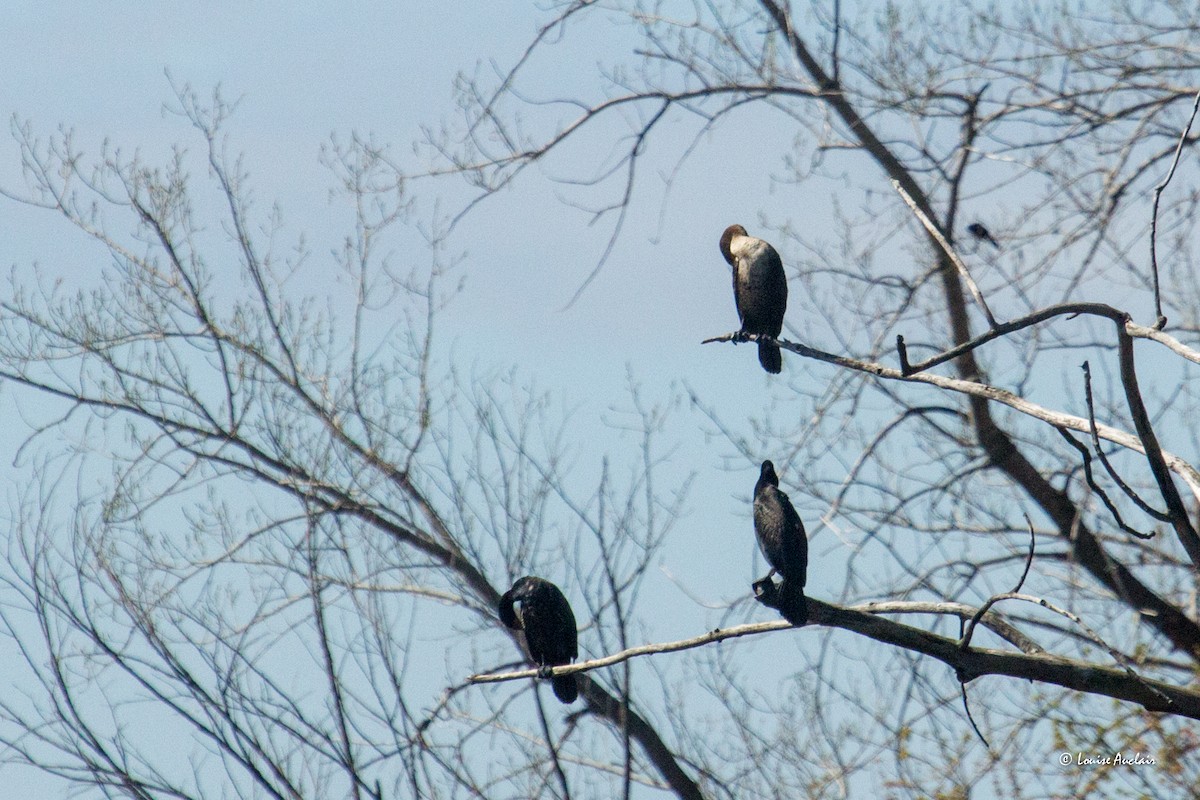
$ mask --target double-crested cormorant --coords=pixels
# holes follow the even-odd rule
[[[555,584],[535,576],[526,576],[517,580],[509,590],[502,595],[498,609],[501,621],[509,628],[524,630],[526,643],[531,659],[543,668],[571,663],[578,653],[576,620],[568,601]],[[560,701],[569,704],[579,696],[575,674],[551,677],[553,691]],[[520,609],[514,608],[514,603],[520,603]]]
[[[804,625],[807,620],[807,603],[804,593],[807,563],[807,538],[803,524],[786,494],[778,488],[779,481],[772,462],[768,460],[762,463],[760,475],[755,487],[753,507],[754,524],[758,545],[773,571],[755,585],[756,591],[770,583],[771,573],[778,573],[783,579],[777,595],[779,609],[786,619],[796,625]]]
[[[777,338],[781,332],[787,301],[787,284],[780,256],[770,244],[760,239],[748,236],[744,226],[731,224],[722,234],[719,245],[722,255],[733,268],[733,285],[735,301],[741,324],[740,334],[762,334]],[[780,348],[776,345],[759,341],[759,362],[768,373],[778,374],[782,367]]]
[[[966,229],[973,237],[981,241],[987,242],[997,249],[1000,249],[1000,246],[992,236],[986,227],[980,223],[975,222],[968,225]]]

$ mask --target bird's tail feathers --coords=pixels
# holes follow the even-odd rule
[[[760,364],[768,373],[775,374],[780,374],[782,367],[782,361],[780,348],[776,345],[760,341],[758,344],[758,351]]]
[[[557,698],[564,704],[570,704],[576,700],[578,696],[578,691],[576,674],[555,676],[551,680],[553,691]]]

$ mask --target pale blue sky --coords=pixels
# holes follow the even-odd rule
[[[18,4],[10,13],[0,67],[7,78],[3,112],[31,122],[34,130],[50,134],[60,125],[74,129],[81,148],[95,155],[104,139],[128,152],[138,147],[146,160],[165,159],[174,142],[199,152],[200,143],[184,121],[161,112],[173,100],[165,71],[203,95],[215,84],[241,105],[227,127],[232,151],[242,151],[259,207],[278,201],[290,231],[306,233],[316,260],[337,245],[344,231],[338,205],[329,201],[330,176],[317,157],[330,135],[369,134],[390,145],[397,162],[420,165],[410,146],[424,127],[459,121],[451,87],[456,72],[513,62],[535,32],[540,13],[517,14],[486,4],[431,10],[365,4],[336,12],[319,4]],[[446,311],[440,339],[460,363],[488,371],[515,364],[543,388],[555,391],[585,422],[625,399],[626,368],[658,398],[681,379],[712,393],[705,401],[724,408],[761,408],[773,385],[758,368],[752,347],[699,346],[699,340],[737,327],[727,270],[715,244],[724,225],[741,221],[754,233],[760,212],[777,220],[827,211],[827,205],[770,182],[779,162],[760,155],[786,149],[791,126],[766,126],[753,133],[762,147],[744,153],[743,132],[728,124],[703,141],[664,201],[662,172],[675,166],[651,148],[627,226],[605,269],[576,304],[563,308],[596,263],[611,229],[610,217],[590,227],[588,215],[557,202],[568,191],[544,178],[567,173],[559,163],[532,167],[515,187],[486,202],[466,219],[451,242],[451,251],[466,254],[464,294]],[[52,215],[3,203],[6,235],[0,243],[0,264],[25,266],[34,259],[57,270],[95,268],[97,250]],[[561,96],[581,86],[594,93],[597,55],[556,58],[558,86],[546,83],[546,96]],[[419,215],[430,213],[436,200],[447,211],[469,196],[460,182],[413,182]],[[17,181],[17,147],[0,138],[0,180]],[[790,358],[787,376],[819,368]],[[683,118],[664,130],[684,135],[695,127]],[[745,477],[751,487],[757,471],[746,465]],[[808,413],[794,405],[784,413]]]
[[[798,133],[796,122],[759,105],[728,115],[676,172],[676,156],[691,142],[698,123],[681,114],[668,117],[647,150],[626,227],[603,271],[574,305],[566,305],[601,255],[615,219],[592,220],[571,202],[598,205],[613,196],[553,181],[594,169],[613,156],[619,115],[556,156],[532,166],[520,180],[467,215],[449,242],[449,255],[462,255],[463,292],[438,319],[437,352],[470,376],[508,372],[550,394],[571,415],[568,431],[579,486],[594,485],[606,453],[623,465],[638,442],[612,425],[630,405],[626,387],[630,374],[652,404],[680,397],[685,383],[751,442],[751,458],[742,457],[696,412],[680,402],[666,431],[673,458],[660,477],[668,483],[697,472],[685,516],[647,579],[639,637],[672,640],[719,625],[726,605],[749,594],[749,581],[763,573],[752,535],[748,501],[762,458],[783,459],[762,449],[747,420],[770,411],[780,428],[800,430],[835,371],[786,353],[780,378],[763,374],[752,346],[700,345],[699,340],[737,327],[728,273],[715,244],[722,229],[735,221],[760,234],[760,217],[796,225],[812,238],[832,230],[833,203],[844,203],[853,217],[862,199],[843,182],[817,178],[799,185],[773,180]],[[328,138],[370,135],[411,171],[420,171],[429,154],[411,147],[425,129],[462,123],[453,95],[454,76],[514,64],[547,15],[533,4],[465,3],[124,3],[8,2],[0,40],[0,111],[47,136],[62,127],[75,130],[79,147],[94,157],[105,141],[152,162],[167,160],[175,143],[197,153],[203,146],[184,121],[161,111],[173,99],[166,73],[205,96],[215,85],[241,105],[226,128],[231,151],[243,153],[258,209],[278,202],[289,235],[305,235],[312,253],[305,275],[316,297],[337,276],[328,253],[339,245],[349,218],[344,202],[330,199],[331,176],[318,157]],[[0,198],[0,265],[26,276],[35,261],[50,275],[87,280],[108,264],[104,251],[53,215]],[[598,61],[630,50],[630,28],[597,24],[583,37],[569,37],[532,62],[529,98],[599,97]],[[845,633],[810,630],[723,644],[762,669],[786,675],[822,642],[834,642],[840,678],[869,693],[888,681],[859,656],[882,648]],[[837,600],[855,531],[841,540],[814,522],[825,509],[800,507],[813,537],[809,592]],[[1081,413],[1076,353],[1041,358],[1031,398]],[[461,208],[471,193],[461,180],[414,180],[414,223]],[[964,221],[977,217],[1021,227],[991,183],[968,187]],[[61,796],[45,777],[0,767],[0,795]],[[838,349],[831,333],[805,316],[795,293],[784,336]],[[1125,303],[1146,322],[1147,294],[1102,284],[1092,299]],[[18,148],[0,134],[0,186],[20,187]],[[854,453],[827,456],[823,475],[782,474],[783,481],[840,481]],[[396,263],[428,260],[412,230],[391,240]],[[1005,341],[989,347],[987,361],[1001,383],[1005,359],[1020,360],[1019,346]],[[998,317],[1012,316],[1002,279],[981,263],[981,282],[992,281]],[[900,567],[869,554],[857,565],[863,581]],[[39,401],[0,385],[0,408],[36,408]],[[898,235],[879,259],[924,258],[917,248],[897,248]],[[1022,258],[1014,251],[969,253],[971,263]],[[972,181],[999,180],[1008,163],[973,171]],[[13,448],[25,431],[9,424],[0,436],[0,447]],[[6,496],[23,473],[0,460]],[[861,163],[834,152],[827,155],[830,172]],[[789,266],[813,255],[777,242]],[[522,109],[530,120],[569,112],[542,106]],[[982,691],[1022,691],[998,679],[984,679]],[[881,182],[875,208],[898,202]],[[928,390],[905,386],[895,390],[934,403]],[[745,618],[770,619],[765,610],[746,604]],[[1153,374],[1157,350],[1141,362],[1143,374]],[[584,630],[583,652],[595,654],[595,638]],[[684,656],[667,656],[662,669],[678,668]],[[194,177],[203,182],[203,163],[195,161]],[[937,329],[912,334],[938,339]],[[871,425],[870,408],[857,421]]]
[[[409,144],[421,137],[421,127],[459,121],[451,96],[454,73],[512,62],[536,30],[537,13],[518,15],[488,6],[432,12],[380,7],[336,11],[307,4],[266,4],[247,9],[222,4],[187,7],[21,3],[8,24],[10,42],[0,55],[6,81],[5,112],[31,121],[35,130],[51,132],[60,124],[74,129],[86,152],[95,153],[104,138],[128,151],[138,147],[149,160],[164,157],[171,142],[198,147],[181,120],[160,113],[172,94],[164,72],[204,93],[215,84],[242,104],[228,128],[233,149],[243,151],[259,202],[279,201],[291,228],[336,241],[340,228],[327,228],[329,176],[316,157],[330,134],[368,133],[391,145],[398,161],[416,166]],[[664,352],[682,376],[732,355],[695,348],[696,338],[729,329],[734,321],[723,264],[714,244],[721,229],[735,219],[754,229],[758,212],[766,210],[773,161],[745,171],[745,160],[714,164],[713,154],[732,159],[737,139],[718,131],[680,174],[664,214],[660,166],[652,151],[626,232],[593,290],[566,313],[558,313],[597,260],[611,224],[607,220],[588,228],[586,214],[561,207],[545,174],[566,174],[553,164],[532,169],[514,189],[494,199],[470,220],[454,243],[469,256],[467,294],[456,310],[481,325],[482,340],[503,341],[518,363],[531,361],[570,371],[580,349],[614,353],[605,382],[621,377],[626,359],[637,365],[640,351]],[[5,242],[5,263],[46,258],[58,221],[48,220],[42,237],[35,229]],[[590,54],[556,60],[561,88],[547,87],[547,96],[564,94],[578,84],[593,89],[596,68]],[[461,184],[416,182],[411,189],[426,208],[437,198],[445,210],[463,199]],[[0,148],[0,175],[11,180],[15,166],[15,147]],[[523,314],[521,305],[531,294],[546,300],[535,313]],[[590,356],[584,375],[596,376],[597,362]],[[782,130],[762,151],[787,141]],[[562,64],[576,64],[579,75],[563,72]],[[771,201],[795,203],[783,193]],[[693,126],[675,125],[682,135]]]
[[[227,128],[231,149],[244,152],[255,196],[263,206],[278,201],[290,231],[307,235],[317,263],[343,236],[344,210],[329,201],[330,176],[317,157],[330,135],[369,134],[390,145],[398,163],[421,164],[411,147],[424,127],[459,121],[451,89],[455,73],[511,64],[535,33],[542,12],[514,13],[512,4],[352,4],[348,8],[316,3],[15,3],[8,4],[0,54],[3,110],[48,135],[61,126],[74,129],[85,152],[95,155],[104,140],[153,161],[166,158],[174,142],[198,151],[201,144],[183,121],[161,112],[173,99],[165,71],[203,95],[215,85],[242,104]],[[440,321],[440,347],[468,372],[499,373],[511,366],[571,411],[580,480],[594,481],[606,451],[627,457],[635,441],[613,441],[610,407],[628,408],[627,373],[643,385],[650,400],[663,401],[686,382],[732,419],[759,414],[777,400],[777,418],[790,428],[813,412],[811,402],[788,391],[786,382],[826,381],[833,371],[786,354],[784,377],[773,380],[760,371],[753,346],[699,345],[700,340],[737,327],[727,269],[715,245],[724,226],[739,221],[756,234],[760,213],[773,220],[798,219],[815,228],[827,224],[831,204],[808,184],[803,191],[770,180],[780,165],[773,154],[787,152],[795,127],[757,112],[732,118],[702,142],[665,197],[663,176],[676,166],[652,145],[624,233],[604,270],[576,304],[564,307],[598,260],[611,228],[611,218],[589,227],[587,215],[560,202],[574,191],[545,179],[567,174],[555,160],[531,168],[520,182],[468,215],[451,241],[451,252],[463,252],[464,291]],[[679,474],[698,471],[687,516],[646,588],[657,609],[672,610],[645,620],[652,639],[695,635],[720,620],[719,606],[745,594],[757,563],[747,501],[758,473],[755,459],[743,460],[685,405],[671,426]],[[106,264],[102,252],[51,214],[2,201],[0,205],[0,264],[23,271],[35,260],[55,275],[88,274]],[[623,44],[624,31],[614,29],[589,41],[590,51],[559,58],[540,86],[550,98],[595,87],[596,54]],[[417,216],[460,207],[469,195],[461,182],[416,181]],[[17,147],[0,137],[0,183],[19,184]],[[815,569],[809,588],[819,597],[838,595],[825,571]],[[840,544],[810,523],[817,558]],[[695,123],[676,117],[663,131],[688,142]],[[426,256],[398,248],[397,259]]]

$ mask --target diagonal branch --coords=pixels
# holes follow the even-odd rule
[[[934,221],[903,188],[898,180],[892,179],[890,183],[926,229],[929,235],[937,244],[956,268],[989,323],[989,329],[996,329],[998,324],[987,305],[980,289],[971,276],[966,265]]]
[[[841,607],[809,598],[809,624],[819,624],[851,631],[871,639],[932,657],[948,665],[966,682],[989,674],[1037,681],[1084,693],[1109,697],[1138,704],[1150,711],[1163,712],[1200,720],[1200,692],[1132,675],[1127,671],[1045,653],[1030,654],[981,648],[960,648],[958,641],[854,608]],[[597,659],[551,668],[551,675],[573,674],[612,665],[635,657],[672,652],[703,646],[728,639],[794,628],[784,619],[719,629],[685,640],[640,646]],[[491,683],[538,677],[538,668],[519,671],[469,676],[469,683]]]
[[[902,371],[873,362],[833,354],[796,342],[768,337],[760,334],[744,334],[731,332],[703,340],[702,344],[718,342],[768,341],[801,356],[888,380],[927,384],[973,397],[1001,403],[1019,412],[1057,427],[1088,433],[1091,429],[1088,420],[1078,416],[1051,410],[1008,391],[981,382],[926,373],[906,374]],[[1167,451],[1160,451],[1167,467],[1183,479],[1196,497],[1200,500],[1200,471],[1180,457]],[[1145,455],[1145,446],[1137,436],[1105,424],[1097,424],[1097,432],[1101,438]]]
[[[1127,497],[1146,513],[1160,521],[1166,522],[1170,521],[1169,515],[1153,508],[1147,503],[1123,480],[1109,461],[1100,443],[1096,430],[1095,412],[1090,367],[1089,362],[1085,360],[1081,367],[1085,377],[1085,402],[1087,409],[1093,446],[1101,462],[1109,476],[1114,481]],[[1141,538],[1153,538],[1149,535],[1142,535]]]
[[[1104,317],[1114,322],[1117,327],[1131,337],[1151,339],[1165,345],[1175,353],[1200,365],[1200,353],[1187,347],[1167,334],[1133,323],[1125,312],[1104,303],[1084,302],[1074,302],[1053,305],[1036,311],[1022,317],[997,325],[980,335],[916,364],[909,363],[903,337],[899,335],[897,343],[903,372],[908,376],[953,360],[994,340],[1059,316],[1070,316],[1087,315]]]
[[[1170,474],[1166,459],[1152,426],[1149,415],[1141,396],[1134,364],[1133,339],[1122,330],[1118,334],[1118,354],[1121,379],[1130,413],[1148,463],[1161,495],[1166,504],[1171,523],[1194,568],[1200,570],[1200,536],[1192,524],[1186,508]]]
[[[1144,533],[1130,526],[1125,522],[1116,506],[1095,479],[1091,465],[1092,457],[1091,453],[1085,445],[1073,437],[1070,432],[1062,428],[1055,428],[1058,432],[1070,446],[1080,453],[1086,482],[1089,488],[1097,494],[1114,519],[1120,529],[1125,532],[1140,539],[1146,540],[1154,538],[1154,533]],[[1099,452],[1098,438],[1097,441],[1097,449]]]
[[[992,417],[989,404],[994,400],[1035,416],[1045,412],[1010,394],[976,382],[982,371],[968,348],[955,363],[962,379],[953,389],[969,395],[970,415],[977,439],[993,464],[1029,495],[1054,522],[1064,540],[1070,544],[1074,558],[1099,581],[1141,614],[1144,621],[1166,635],[1176,647],[1194,659],[1200,659],[1200,626],[1176,606],[1164,600],[1107,553],[1098,538],[1079,521],[1080,509],[1064,492],[1057,490]],[[824,72],[794,28],[789,15],[777,0],[758,0],[787,40],[790,50],[819,90],[818,98],[848,127],[851,135],[888,178],[896,180],[928,217],[933,218],[932,204],[913,173],[877,135],[835,82]],[[963,288],[958,273],[940,251],[938,269],[953,339],[960,348],[972,339]],[[1129,336],[1143,336],[1160,341],[1195,362],[1190,350],[1153,329],[1142,329],[1145,333],[1128,331]],[[1170,468],[1184,475],[1194,493],[1200,498],[1200,473],[1179,459]],[[1135,451],[1151,445],[1120,433]],[[864,371],[887,377],[879,365],[869,365]],[[1193,536],[1180,536],[1189,548],[1198,542]],[[838,362],[835,356],[831,362],[857,370],[860,366]],[[1075,418],[1068,427],[1083,431]],[[1178,533],[1181,528],[1177,515],[1172,511]],[[1200,563],[1190,551],[1194,565]],[[1157,479],[1162,475],[1154,466]]]

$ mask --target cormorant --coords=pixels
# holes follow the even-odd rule
[[[992,236],[986,227],[980,223],[975,222],[968,225],[966,229],[972,236],[979,240],[987,242],[997,249],[1000,249],[1000,246]]]
[[[544,669],[553,666],[568,664],[578,655],[576,621],[568,601],[555,584],[535,576],[526,576],[517,580],[509,590],[502,595],[498,608],[500,620],[509,628],[524,630],[526,643],[531,659]],[[571,703],[579,696],[575,674],[551,677],[553,692],[562,703]],[[513,608],[518,601],[521,608]]]
[[[722,234],[719,244],[722,255],[733,268],[733,287],[736,305],[741,325],[740,334],[762,334],[777,338],[781,332],[787,301],[787,284],[780,256],[768,242],[749,236],[742,225],[730,225]],[[782,367],[780,347],[760,341],[758,347],[760,364],[769,373],[778,374]]]
[[[772,569],[764,579],[755,583],[756,594],[766,594],[769,583],[772,591],[771,575],[778,572],[782,581],[777,594],[778,608],[786,619],[796,625],[804,625],[807,620],[807,603],[804,593],[807,563],[807,538],[803,524],[786,494],[778,488],[779,481],[772,462],[769,460],[762,462],[760,476],[755,486],[753,508],[754,526],[759,547]]]

